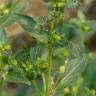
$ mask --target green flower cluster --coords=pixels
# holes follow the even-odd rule
[[[12,49],[11,48],[11,46],[9,44],[3,45],[1,43],[0,48],[0,53],[4,52],[4,51]]]
[[[9,12],[8,4],[0,4],[0,16],[10,13]]]
[[[13,69],[17,64],[17,62],[14,58],[11,53],[11,46],[8,44],[1,44],[0,47],[0,72],[3,79],[6,80],[8,74],[12,69],[13,71]]]

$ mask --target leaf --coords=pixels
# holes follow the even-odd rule
[[[20,25],[24,28],[26,32],[34,32],[34,28],[36,24],[36,23],[33,19],[32,17],[24,15],[19,15],[20,20],[18,21]]]
[[[82,57],[78,57],[69,61],[66,65],[65,63],[65,71],[64,76],[60,81],[57,86],[57,88],[59,88],[63,87],[63,88],[67,86],[67,87],[73,85],[71,84],[75,84],[74,83],[84,70],[86,66],[86,64],[85,64],[87,60],[86,55]]]
[[[11,14],[10,12],[10,16],[8,13],[7,15],[2,17],[0,20],[0,26],[2,27],[6,27],[12,24],[17,20],[19,19],[18,15],[16,14]]]
[[[12,5],[10,9],[12,13],[18,13],[23,12],[26,7],[26,6],[28,3],[28,1],[26,0],[11,0],[10,3]]]
[[[92,31],[96,31],[96,20],[88,20],[88,25]],[[91,35],[91,32],[90,33]]]
[[[3,15],[0,19],[0,26],[4,27],[7,26],[8,26],[13,23],[17,20],[19,19],[17,13],[19,14],[25,9],[27,2],[27,0],[11,0],[10,5],[10,9],[8,14]],[[18,1],[18,2],[17,3],[17,1]]]
[[[48,43],[48,40],[47,35],[43,35],[39,33],[35,32],[34,34],[34,32],[30,34],[31,36],[35,38],[38,42],[44,43]]]
[[[67,39],[71,39],[74,35],[74,34],[76,27],[75,25],[70,23],[66,23],[62,22],[62,23],[58,25],[56,29],[58,33],[60,33],[62,37],[66,38]]]
[[[21,68],[17,68],[15,69],[11,72],[9,72],[7,76],[6,81],[11,82],[15,82],[18,83],[16,82],[20,83],[24,83],[30,85],[31,85],[30,81],[25,77],[24,72]]]
[[[70,42],[67,47],[67,48],[69,52],[72,57],[77,57],[81,56],[82,57],[85,51],[85,46],[83,45],[82,44],[80,41],[76,41],[74,42]]]
[[[29,90],[29,86],[23,85],[18,91],[18,93],[17,91],[15,96],[26,96],[27,91]],[[33,94],[32,93],[32,95],[33,95]]]
[[[80,9],[77,14],[78,18],[81,20],[86,20],[86,16],[84,14]]]
[[[80,0],[66,0],[64,4],[64,7],[67,8],[75,8],[79,6],[80,4]]]
[[[83,36],[85,40],[86,41],[90,39],[96,32],[96,20],[87,20],[87,25],[89,28],[90,29],[86,32],[83,32]]]
[[[30,57],[32,61],[33,64],[36,64],[37,59],[41,56],[43,50],[43,46],[41,45],[38,45],[34,46],[34,47],[30,49]]]
[[[28,59],[28,58],[30,54],[30,49],[28,48],[29,49],[24,49],[17,53],[15,57],[17,58],[15,59],[19,61],[23,61],[27,59]]]
[[[96,88],[96,75],[95,77],[96,71],[96,55],[94,55],[96,54],[92,55],[92,59],[87,60],[89,61],[88,64],[88,65],[85,72],[84,73],[83,77],[84,76],[85,83],[84,81],[85,85],[88,81],[89,83],[89,84],[95,88]]]
[[[7,43],[8,39],[6,33],[6,31],[2,28],[0,28],[0,44],[4,44]]]

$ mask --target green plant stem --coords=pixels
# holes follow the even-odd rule
[[[0,80],[0,96],[2,96],[3,86],[3,80],[4,79]]]
[[[0,58],[0,77],[1,75],[0,80],[0,96],[2,96],[3,86],[3,81],[4,83],[2,76],[3,63],[3,59],[1,55]]]
[[[52,46],[50,44],[49,46],[49,50],[48,63],[48,71],[46,81],[46,91],[45,96],[48,96],[49,90],[49,86],[51,79],[51,70],[52,58],[52,52],[53,54],[52,50]]]
[[[43,86],[44,92],[45,94],[46,89],[46,85],[45,74],[43,72],[42,76],[43,82],[43,84],[44,88]]]

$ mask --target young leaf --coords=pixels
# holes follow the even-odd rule
[[[41,56],[43,49],[44,48],[40,45],[38,45],[34,46],[34,47],[30,49],[30,57],[32,61],[33,64],[36,64],[37,59]]]
[[[47,35],[43,35],[39,33],[35,32],[34,34],[34,32],[30,34],[31,36],[35,38],[38,42],[40,42],[44,44],[48,43],[48,40]]]
[[[27,0],[11,0],[10,3],[9,13],[4,15],[0,18],[0,26],[4,27],[7,26],[8,26],[14,22],[19,19],[17,14],[19,14],[25,9],[27,2]]]

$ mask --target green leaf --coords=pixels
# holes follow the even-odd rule
[[[29,87],[30,86],[23,85],[18,91],[18,93],[17,91],[15,96],[26,96],[27,91],[28,93]],[[33,96],[33,93],[32,94]]]
[[[71,56],[72,57],[76,57],[74,58],[81,56],[82,57],[85,51],[85,46],[83,45],[82,44],[80,41],[76,41],[74,42],[70,42],[66,48],[67,48]]]
[[[29,2],[26,0],[11,0],[10,3],[12,5],[10,9],[12,13],[18,13],[23,12],[26,7],[26,4]]]
[[[67,86],[67,87],[73,85],[71,84],[75,84],[74,83],[84,70],[86,66],[86,64],[87,58],[85,54],[83,57],[78,57],[69,61],[69,62],[65,64],[65,71],[64,76],[60,81],[57,86],[57,88],[59,88],[63,87],[63,88]]]
[[[96,90],[96,75],[95,77],[96,71],[96,55],[94,53],[92,56],[92,59],[89,59],[88,65],[84,73],[84,77],[85,83],[84,81],[85,84],[89,82],[89,84],[95,88]]]
[[[58,33],[60,33],[63,38],[64,36],[64,40],[66,38],[67,39],[71,39],[74,35],[74,34],[76,27],[75,25],[70,23],[66,23],[62,22],[62,23],[58,25],[56,29]]]
[[[90,27],[91,31],[96,31],[96,20],[88,20],[88,26]],[[90,31],[90,33],[91,33],[91,32]]]
[[[30,57],[32,61],[33,64],[36,64],[37,59],[41,56],[43,50],[43,46],[41,45],[38,45],[34,46],[34,47],[30,49]]]
[[[19,15],[20,20],[18,21],[20,25],[24,28],[26,32],[34,32],[34,28],[36,24],[36,23],[33,19],[32,17],[24,15]]]
[[[4,44],[7,43],[8,39],[6,33],[6,31],[2,28],[0,28],[0,44]]]
[[[14,23],[15,21],[19,19],[18,15],[14,13],[15,14],[11,14],[10,12],[10,15],[8,14],[4,16],[0,19],[0,26],[2,27],[6,27]]]
[[[67,8],[75,8],[79,6],[80,4],[80,0],[66,0],[64,4],[64,7]]]
[[[24,49],[17,53],[16,56],[15,56],[17,61],[26,61],[24,60],[28,59],[29,55],[30,55],[30,51],[29,50],[31,49],[27,48],[29,49]]]
[[[48,39],[47,35],[43,35],[39,33],[35,32],[34,34],[34,32],[30,34],[33,38],[34,37],[37,41],[45,44],[48,43]]]
[[[31,85],[30,81],[25,77],[24,72],[21,68],[17,68],[13,70],[14,71],[9,72],[7,76],[6,81],[11,82],[25,83],[26,84]]]
[[[28,0],[11,0],[10,5],[9,13],[4,15],[0,18],[0,25],[1,27],[5,27],[10,25],[15,22],[15,21],[19,19],[17,14],[21,14],[21,12],[25,9],[27,1]],[[17,1],[18,1],[18,2],[17,3]]]

